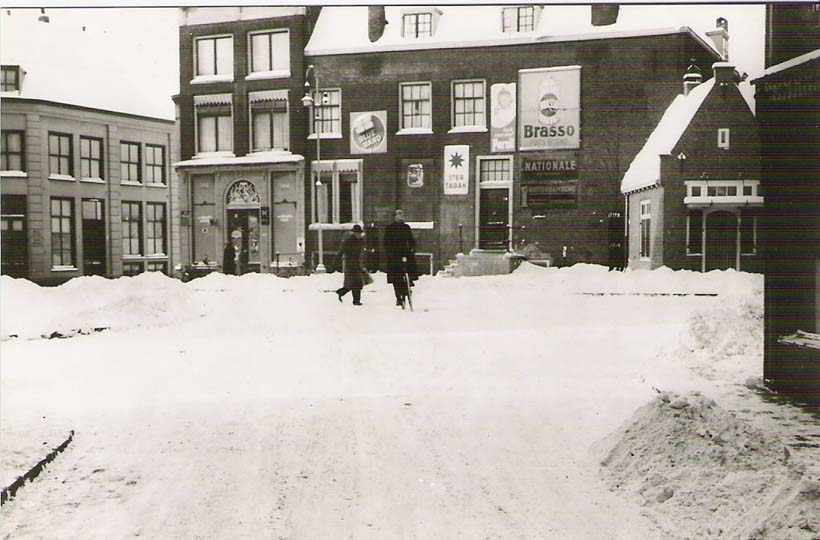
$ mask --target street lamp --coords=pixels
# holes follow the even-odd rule
[[[326,273],[326,268],[323,262],[323,233],[321,219],[320,196],[321,180],[321,155],[320,151],[321,131],[321,124],[314,115],[314,100],[311,94],[311,88],[309,80],[309,73],[313,73],[314,88],[317,95],[319,91],[319,87],[317,70],[314,65],[309,65],[305,73],[305,94],[302,99],[302,103],[304,107],[308,108],[310,117],[313,121],[315,127],[317,166],[317,179],[315,183],[315,192],[316,196],[315,205],[317,219],[315,224],[318,232],[318,243],[319,261],[315,271],[318,273]]]

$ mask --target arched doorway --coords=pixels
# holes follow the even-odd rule
[[[233,242],[236,253],[236,267],[239,274],[260,271],[260,219],[261,199],[253,183],[246,180],[240,180],[233,183],[226,192],[226,225],[225,229],[226,241]]]
[[[738,220],[735,214],[725,211],[710,212],[706,217],[705,271],[715,270],[736,269],[737,263],[737,248]]]

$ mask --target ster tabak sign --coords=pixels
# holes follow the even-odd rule
[[[521,70],[519,74],[519,88],[518,141],[520,150],[537,150],[578,149],[580,144],[580,66],[562,66],[564,67]]]
[[[350,113],[350,154],[366,154],[383,153],[387,152],[386,111],[369,111],[367,112],[356,112]]]
[[[469,145],[450,145],[444,147],[444,170],[443,179],[444,195],[465,195],[469,193]]]

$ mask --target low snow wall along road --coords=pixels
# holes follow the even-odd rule
[[[56,458],[58,454],[63,452],[73,440],[74,434],[73,429],[67,438],[57,447],[50,452],[34,466],[8,486],[3,488],[0,494],[0,505],[5,504],[16,496],[17,491],[24,486],[26,482],[34,481],[46,467],[50,463]]]

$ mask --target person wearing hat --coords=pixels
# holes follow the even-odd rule
[[[387,275],[387,282],[393,284],[396,301],[396,305],[404,308],[407,297],[409,293],[409,288],[418,277],[415,261],[415,251],[416,243],[409,225],[405,224],[403,210],[397,208],[394,212],[394,220],[385,227],[383,238],[383,248],[385,260],[385,271]]]
[[[340,302],[347,292],[352,291],[353,299],[353,305],[361,306],[361,291],[365,283],[363,260],[365,242],[363,238],[363,231],[361,225],[357,224],[353,226],[349,236],[343,240],[341,247],[336,257],[335,264],[337,268],[342,266],[344,274],[344,281],[343,286],[335,291]]]

